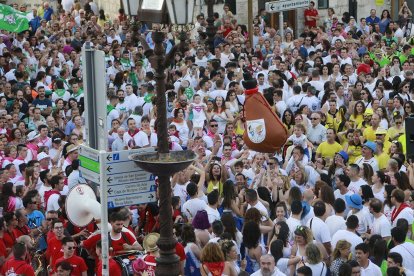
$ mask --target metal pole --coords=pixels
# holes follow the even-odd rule
[[[284,25],[283,11],[282,11],[280,12],[279,13],[279,31],[282,41],[284,40],[284,34],[283,23]]]
[[[108,202],[107,193],[106,170],[106,157],[107,153],[104,151],[100,151],[100,193],[101,215],[101,232],[102,254],[102,276],[109,276],[109,244],[108,239],[109,234],[108,223]]]
[[[172,211],[171,206],[172,197],[171,199],[172,190],[170,180],[170,176],[160,175],[158,177],[159,185],[158,189],[159,193],[159,211],[160,233],[160,237],[157,244],[160,249],[160,257],[156,259],[157,263],[156,270],[156,275],[163,275],[167,276],[180,274],[179,258],[175,253],[176,240],[173,235]],[[153,32],[153,40],[155,45],[154,50],[154,55],[152,58],[152,64],[155,71],[155,75],[157,94],[157,120],[158,152],[161,158],[165,157],[168,158],[169,149],[168,142],[167,121],[165,87],[165,50],[163,44],[164,36],[164,32]]]
[[[83,51],[83,72],[83,76],[85,107],[86,114],[85,119],[86,122],[85,127],[85,131],[86,137],[85,142],[87,146],[97,150],[107,150],[108,141],[107,136],[107,125],[106,127],[107,116],[106,107],[107,105],[105,65],[104,51],[93,50],[88,42]]]
[[[214,12],[213,7],[215,0],[205,0],[205,2],[207,5],[207,15],[208,13],[207,22],[208,24],[206,29],[207,39],[207,43],[208,49],[209,47],[210,54],[214,55],[214,38],[216,31],[214,25],[214,19],[213,14]]]
[[[253,5],[252,0],[248,0],[248,26],[247,24],[248,30],[249,38],[252,48],[253,46],[253,12]]]
[[[87,104],[88,108],[84,108],[87,112],[86,121],[86,142],[88,146],[94,149],[98,149],[98,145],[97,118],[95,114],[97,108],[94,96],[96,92],[94,83],[95,77],[93,63],[94,65],[94,51],[91,47],[89,42],[86,42],[84,53],[85,61],[83,68],[84,79],[83,77],[84,85],[84,89],[85,105]]]

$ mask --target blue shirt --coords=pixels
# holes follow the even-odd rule
[[[366,18],[366,21],[367,25],[370,24],[375,23],[373,24],[378,23],[379,23],[380,19],[379,17],[375,17],[374,19],[370,16]]]
[[[45,21],[50,21],[51,19],[51,17],[53,13],[53,10],[50,6],[48,9],[44,11],[44,14],[43,19],[47,20]]]
[[[32,213],[28,214],[27,213],[28,222],[27,224],[30,229],[34,229],[41,226],[45,218],[42,212],[38,211],[39,210],[34,210]]]

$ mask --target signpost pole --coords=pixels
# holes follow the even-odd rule
[[[104,154],[107,149],[107,130],[106,121],[107,117],[106,110],[106,99],[105,66],[104,52],[92,49],[90,43],[87,43],[82,52],[83,66],[84,97],[86,109],[85,123],[86,144],[89,149],[99,150],[99,157],[91,163],[94,171],[93,175],[97,174],[97,166],[96,162],[99,162],[99,174],[98,181],[92,180],[95,184],[99,182],[100,186],[101,210],[101,226],[102,248],[102,276],[109,276],[109,257],[108,234],[108,220],[107,216],[108,210],[106,189],[105,168]],[[85,157],[84,161],[88,161]]]
[[[108,200],[107,193],[106,170],[106,155],[107,155],[106,151],[100,151],[99,157],[100,163],[100,193],[101,215],[101,220],[100,224],[102,249],[102,276],[109,276],[109,246],[108,237],[109,233],[108,224]]]
[[[284,22],[283,11],[282,11],[280,12],[279,13],[279,31],[281,38],[282,43],[284,40],[284,30],[283,26]]]

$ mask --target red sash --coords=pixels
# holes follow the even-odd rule
[[[396,218],[397,218],[401,211],[407,207],[409,208],[409,205],[405,203],[403,203],[399,206],[398,210],[396,207],[392,212],[391,217],[391,222],[393,223]]]
[[[224,271],[225,263],[223,262],[206,262],[202,264],[205,265],[213,276],[221,276],[223,271]]]

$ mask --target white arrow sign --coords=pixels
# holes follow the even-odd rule
[[[283,0],[279,1],[268,2],[265,4],[265,8],[267,12],[272,13],[284,11],[292,10],[294,9],[308,7],[310,3],[310,0]]]

